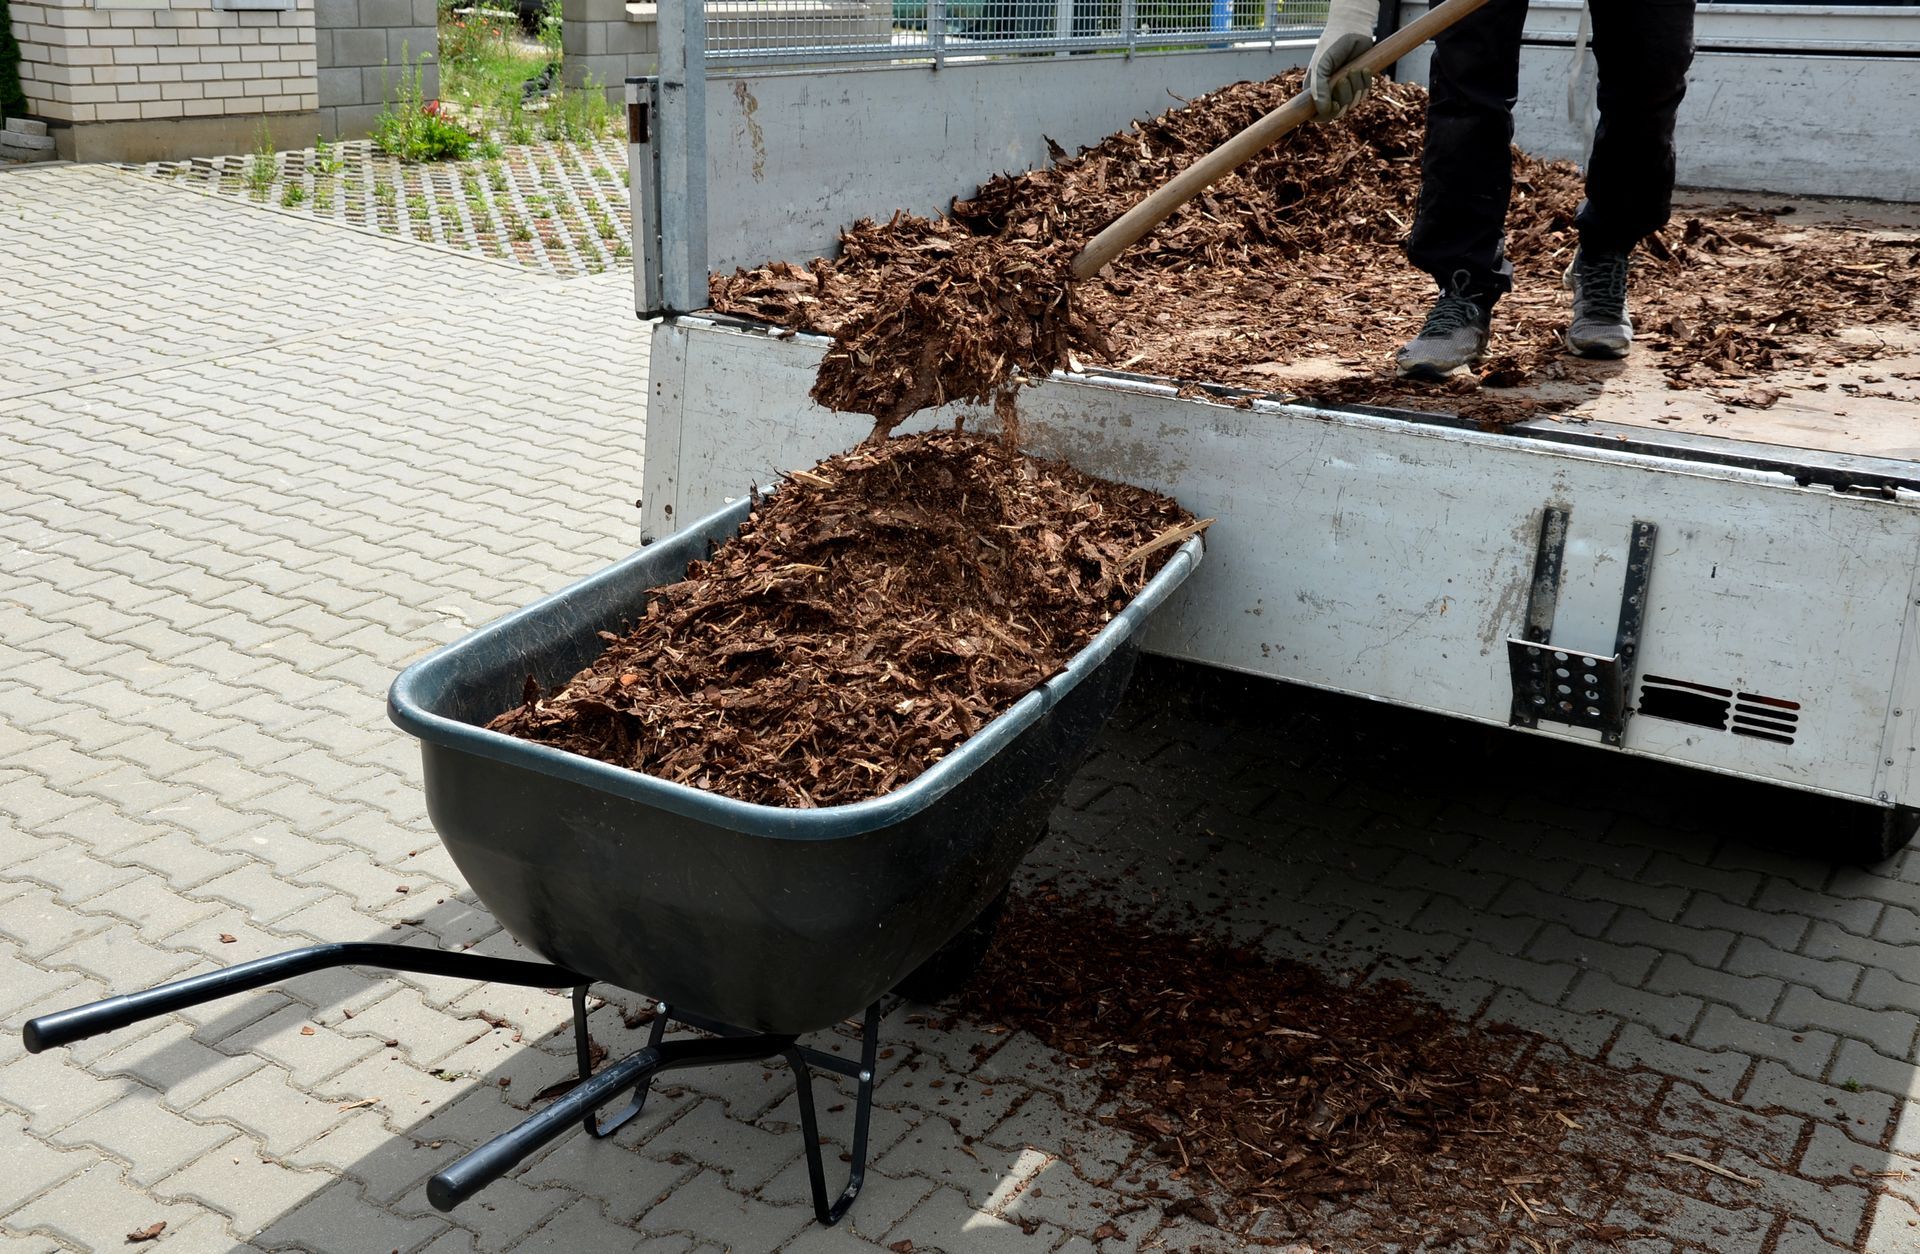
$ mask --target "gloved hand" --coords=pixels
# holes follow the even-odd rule
[[[1336,71],[1372,46],[1378,17],[1378,0],[1330,0],[1326,25],[1309,62],[1307,88],[1316,106],[1316,120],[1323,122],[1339,117],[1363,96],[1371,85],[1374,74],[1357,71],[1334,78]]]

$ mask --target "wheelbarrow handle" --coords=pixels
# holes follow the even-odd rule
[[[35,1053],[234,994],[275,984],[299,975],[341,966],[355,965],[543,988],[571,987],[589,983],[584,977],[557,966],[411,946],[366,942],[345,942],[310,946],[192,976],[140,992],[114,997],[38,1017],[23,1025],[22,1036],[26,1051]]]
[[[547,1108],[461,1158],[431,1178],[426,1189],[430,1204],[440,1211],[449,1211],[510,1171],[537,1150],[580,1124],[588,1114],[661,1072],[715,1064],[750,1061],[781,1054],[795,1044],[793,1035],[757,1035],[672,1041],[642,1049],[577,1085]]]

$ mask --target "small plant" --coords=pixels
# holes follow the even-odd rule
[[[486,177],[489,185],[496,193],[505,193],[508,189],[509,185],[507,177],[503,169],[497,162],[490,162],[486,168]]]
[[[264,114],[256,133],[255,147],[247,163],[245,181],[257,200],[263,198],[278,176],[278,162],[272,134]]]
[[[422,82],[427,58],[423,55],[417,62],[407,59],[406,45],[395,98],[388,101],[373,126],[373,140],[381,150],[409,164],[464,159],[480,139],[451,118],[438,100],[424,100]]]
[[[560,0],[547,0],[539,19],[538,37],[540,44],[547,53],[549,68],[556,67],[562,58],[563,34],[562,14]]]
[[[305,189],[302,184],[294,182],[288,184],[284,190],[280,202],[282,207],[289,208],[296,208],[307,200]]]
[[[617,177],[614,172],[603,166],[594,168],[591,176],[598,180],[610,182],[617,181]]]
[[[317,175],[326,176],[338,173],[343,167],[344,163],[339,155],[337,145],[329,142],[323,137],[316,137],[312,169]]]
[[[421,221],[429,216],[429,202],[424,194],[414,193],[408,196],[407,205],[410,217]]]
[[[516,216],[509,219],[509,237],[516,242],[523,242],[530,241],[533,237],[533,232],[522,219]]]
[[[373,194],[376,201],[384,205],[390,205],[395,201],[396,193],[394,185],[384,180],[376,180],[373,189]]]
[[[629,244],[625,240],[621,240],[616,245],[614,252],[615,259],[624,259],[630,257],[631,251]]]
[[[1860,1092],[1862,1087],[1860,1083],[1857,1079],[1849,1078],[1843,1082],[1842,1087],[1850,1093],[1856,1093]]]
[[[317,188],[312,203],[314,212],[318,214],[329,215],[333,212],[334,203],[331,188]]]

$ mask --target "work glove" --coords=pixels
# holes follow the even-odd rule
[[[1372,46],[1378,18],[1378,0],[1330,0],[1326,25],[1309,62],[1307,89],[1316,107],[1316,121],[1326,122],[1341,116],[1366,93],[1374,78],[1371,72],[1355,71],[1335,77],[1341,68]]]

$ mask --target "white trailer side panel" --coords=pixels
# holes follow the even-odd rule
[[[1313,41],[1152,56],[1093,55],[951,62],[936,71],[928,64],[792,71],[741,71],[711,77],[707,86],[710,181],[707,196],[710,267],[720,273],[777,259],[801,261],[837,252],[840,229],[864,216],[883,220],[897,210],[928,214],[944,211],[952,197],[970,195],[990,174],[1019,172],[1049,163],[1047,138],[1073,151],[1188,99],[1236,81],[1264,79],[1305,62]]]
[[[1910,730],[1910,697],[1893,716],[1896,683],[1908,683],[1920,513],[1910,492],[1891,500],[1798,486],[1789,476],[1370,416],[1267,405],[1239,408],[1118,381],[1055,379],[1021,393],[1026,443],[1091,471],[1168,491],[1198,513],[1218,517],[1203,570],[1156,621],[1149,647],[1169,655],[1504,725],[1512,702],[1506,640],[1521,633],[1543,509],[1570,510],[1564,585],[1551,639],[1573,651],[1612,652],[1630,526],[1642,519],[1659,527],[1638,676],[1725,693],[1720,726],[1637,715],[1626,726],[1625,751],[1843,796],[1913,802],[1917,780],[1910,762],[1886,763],[1890,723]],[[684,319],[656,330],[644,511],[650,534],[663,534],[787,470],[848,448],[866,433],[866,419],[823,411],[805,399],[823,346]],[[1765,739],[1739,732],[1742,710],[1791,715]],[[1596,732],[1543,722],[1544,733],[1594,741]],[[953,421],[951,411],[923,416],[926,426]]]

